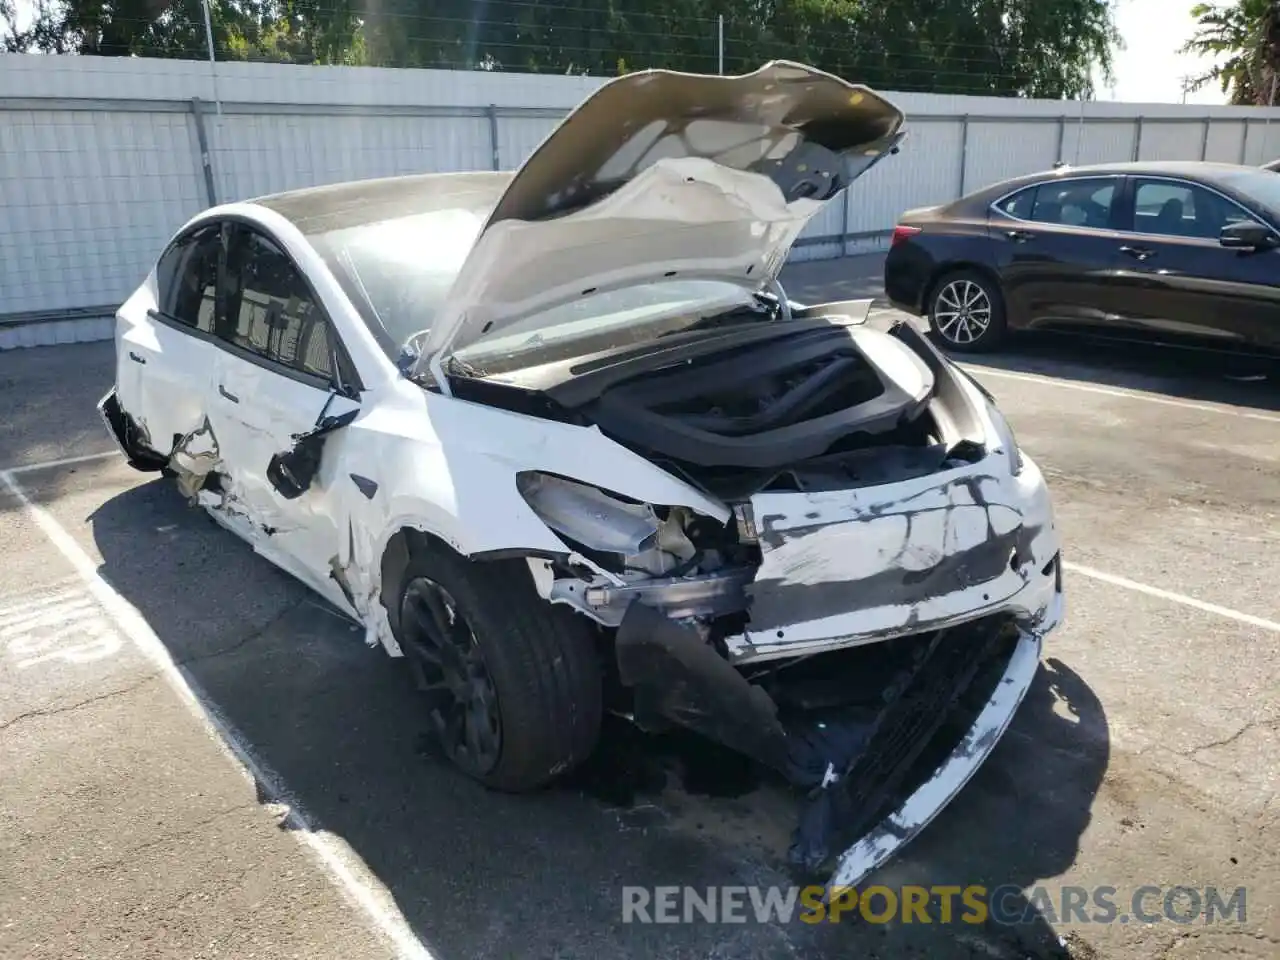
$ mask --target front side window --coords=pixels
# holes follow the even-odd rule
[[[1151,179],[1137,179],[1134,190],[1134,231],[1140,233],[1176,237],[1217,240],[1226,226],[1244,221],[1255,222],[1253,218],[1235,203],[1210,190],[1188,183]]]
[[[217,225],[208,225],[177,239],[163,254],[157,264],[158,307],[161,313],[180,324],[208,333],[214,331],[216,288],[220,256],[222,249],[220,229]]]
[[[331,326],[296,267],[284,251],[261,233],[242,227],[234,234],[228,254],[225,281],[227,312],[219,334],[226,341],[261,358],[298,372],[329,380],[334,380],[333,360],[336,345]]]
[[[1115,178],[1043,183],[1039,185],[1028,219],[1035,222],[1073,227],[1108,229],[1111,223],[1112,205],[1117,192]]]

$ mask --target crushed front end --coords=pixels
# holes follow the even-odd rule
[[[835,884],[855,884],[922,829],[973,774],[1007,727],[1035,675],[1044,637],[1063,617],[1060,547],[1048,493],[1037,465],[1024,456],[989,396],[904,322],[886,332],[831,323],[738,355],[671,367],[592,397],[590,418],[607,434],[719,498],[728,508],[724,519],[638,502],[561,477],[524,473],[520,489],[533,510],[576,551],[567,561],[531,560],[542,594],[591,616],[611,633],[626,712],[644,729],[681,725],[754,758],[786,778],[804,797],[790,855],[799,869],[830,869]],[[716,388],[728,371],[751,387]]]

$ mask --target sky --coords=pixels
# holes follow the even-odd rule
[[[1130,102],[1177,103],[1182,101],[1182,76],[1204,72],[1213,63],[1175,52],[1193,34],[1195,23],[1189,12],[1197,0],[1117,0],[1116,16],[1118,28],[1127,48],[1115,54],[1114,70],[1116,82],[1112,89],[1098,89],[1098,99]],[[1199,91],[1187,95],[1187,103],[1220,104],[1226,100],[1217,83],[1211,83]]]
[[[1189,11],[1197,0],[1116,0],[1117,25],[1127,48],[1115,54],[1115,83],[1110,89],[1100,85],[1098,99],[1131,102],[1177,103],[1183,100],[1182,77],[1204,71],[1209,64],[1196,58],[1177,54],[1176,50],[1192,35],[1195,25]],[[1201,90],[1187,95],[1186,103],[1224,104],[1225,98],[1217,84],[1211,84]],[[28,18],[33,5],[32,0],[17,0],[16,5],[20,21]]]

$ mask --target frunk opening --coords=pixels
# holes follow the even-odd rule
[[[610,385],[580,409],[607,435],[704,490],[726,499],[744,498],[762,490],[819,491],[890,482],[938,471],[950,454],[928,409],[935,377],[918,355],[882,333],[813,321],[796,321],[794,333],[763,346],[751,345],[695,358]]]

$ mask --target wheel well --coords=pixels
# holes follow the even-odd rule
[[[383,551],[380,564],[380,600],[386,612],[394,633],[399,633],[399,595],[402,577],[412,557],[428,550],[453,550],[443,539],[421,529],[410,527],[402,527],[390,538]]]
[[[522,562],[534,556],[558,557],[562,555],[520,549],[496,550],[464,555],[442,537],[417,527],[402,526],[388,541],[383,550],[380,562],[379,597],[394,631],[398,632],[399,598],[404,572],[413,558],[427,552],[445,552],[459,556],[474,563],[499,562],[518,560]]]
[[[942,281],[953,274],[964,272],[970,272],[977,273],[993,285],[995,293],[1001,294],[1001,290],[998,275],[989,267],[981,263],[962,261],[960,262],[950,262],[938,268],[930,278],[925,288],[922,300],[922,313],[927,317],[930,311],[931,304],[934,293]]]

